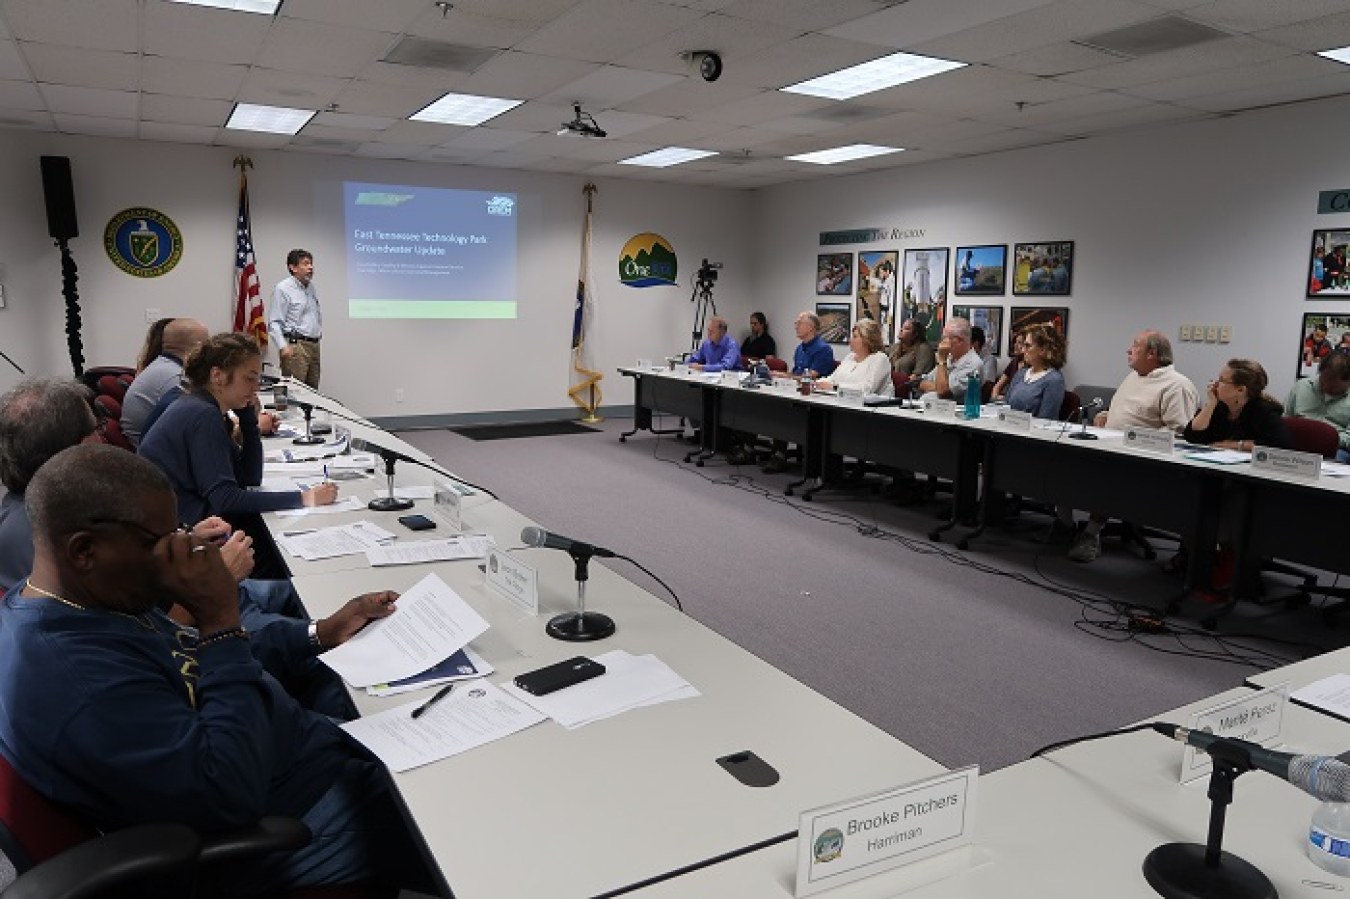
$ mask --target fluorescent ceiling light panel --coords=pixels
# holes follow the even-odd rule
[[[273,15],[280,5],[281,0],[170,0],[174,2],[244,12]]]
[[[905,148],[896,148],[866,144],[854,144],[815,152],[784,157],[788,160],[824,165],[835,164],[865,158],[899,152],[903,152]]]
[[[662,168],[719,154],[717,152],[676,147],[668,147],[663,149],[654,151],[619,161],[620,164]]]
[[[302,129],[317,112],[311,110],[237,103],[225,127],[231,129],[293,135]]]
[[[519,105],[524,101],[463,94],[448,93],[408,118],[412,120],[466,126],[477,126]]]
[[[779,89],[783,91],[838,100],[843,100],[961,68],[968,64],[900,52]]]
[[[1317,52],[1317,55],[1327,58],[1340,63],[1350,65],[1350,46],[1335,48]]]

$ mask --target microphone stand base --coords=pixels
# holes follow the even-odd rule
[[[553,638],[569,642],[587,642],[600,640],[613,635],[616,631],[614,620],[603,614],[589,611],[564,613],[551,619],[546,626],[546,633]]]
[[[1150,886],[1160,895],[1169,899],[1277,899],[1278,893],[1269,879],[1257,868],[1243,859],[1226,851],[1222,852],[1217,866],[1210,867],[1205,864],[1206,847],[1200,844],[1172,843],[1156,847],[1143,862],[1143,873]]]
[[[1085,440],[1097,440],[1098,436],[1094,434],[1081,432],[1075,432],[1068,435],[1070,439]]]
[[[297,445],[306,446],[322,444],[325,441],[320,437],[311,435],[293,438],[293,444]]]
[[[372,500],[368,503],[368,509],[375,511],[403,511],[414,507],[414,501],[410,499],[393,496],[379,497]]]

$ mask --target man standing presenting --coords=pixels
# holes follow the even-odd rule
[[[734,371],[740,368],[740,347],[735,338],[728,336],[728,323],[722,316],[715,316],[708,321],[706,329],[706,338],[697,351],[689,356],[687,361],[691,369],[708,372]]]
[[[274,288],[268,323],[268,332],[278,348],[282,373],[317,389],[320,377],[320,343],[323,327],[320,303],[313,282],[313,255],[305,249],[294,249],[287,254],[287,267],[291,274]]]

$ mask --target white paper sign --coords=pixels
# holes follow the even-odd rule
[[[941,399],[932,394],[926,394],[923,399],[923,403],[925,410],[929,413],[939,417],[955,417],[957,405],[954,400],[945,399]]]
[[[538,616],[537,571],[507,553],[493,549],[488,555],[485,572],[487,586],[505,599],[514,607],[530,616]]]
[[[1124,444],[1126,448],[1136,451],[1167,455],[1172,455],[1174,450],[1175,434],[1171,430],[1163,429],[1127,428],[1124,433]]]
[[[741,382],[741,373],[734,371],[725,370],[721,372],[720,381],[721,385],[731,387],[739,386]]]
[[[457,531],[462,529],[462,495],[448,483],[437,481],[434,487],[434,513],[448,526]]]
[[[1322,467],[1322,458],[1319,454],[1298,452],[1290,450],[1261,446],[1255,446],[1252,452],[1252,469],[1310,480],[1319,480]]]
[[[1231,701],[1197,713],[1190,718],[1189,729],[1211,733],[1224,737],[1244,740],[1266,746],[1278,743],[1289,694],[1289,683],[1284,683],[1263,690],[1240,696]],[[1210,756],[1187,745],[1183,758],[1180,777],[1180,783],[1187,783],[1210,772],[1212,768]]]
[[[680,363],[675,365],[674,370],[675,374],[682,376],[686,376],[690,375],[691,371],[690,367],[686,364]]]
[[[799,824],[797,877],[794,896],[802,898],[970,844],[974,831],[978,766],[971,766],[862,798],[803,812]]]
[[[652,360],[648,359],[639,358],[636,363],[636,368],[640,370],[648,370],[653,368]]]
[[[1336,674],[1307,685],[1294,691],[1291,698],[1310,707],[1328,712],[1341,718],[1350,719],[1350,674]]]
[[[1023,411],[1019,411],[1004,407],[1000,407],[997,411],[997,419],[1001,425],[1014,429],[1025,430],[1029,431],[1032,427],[1033,414]]]
[[[861,389],[849,388],[839,388],[837,392],[838,399],[844,404],[852,406],[863,406],[864,393]]]

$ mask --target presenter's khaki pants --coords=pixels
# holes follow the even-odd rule
[[[320,346],[319,342],[300,341],[296,340],[289,345],[295,350],[289,357],[280,359],[280,368],[283,375],[289,376],[301,381],[314,389],[318,389],[320,377]]]

